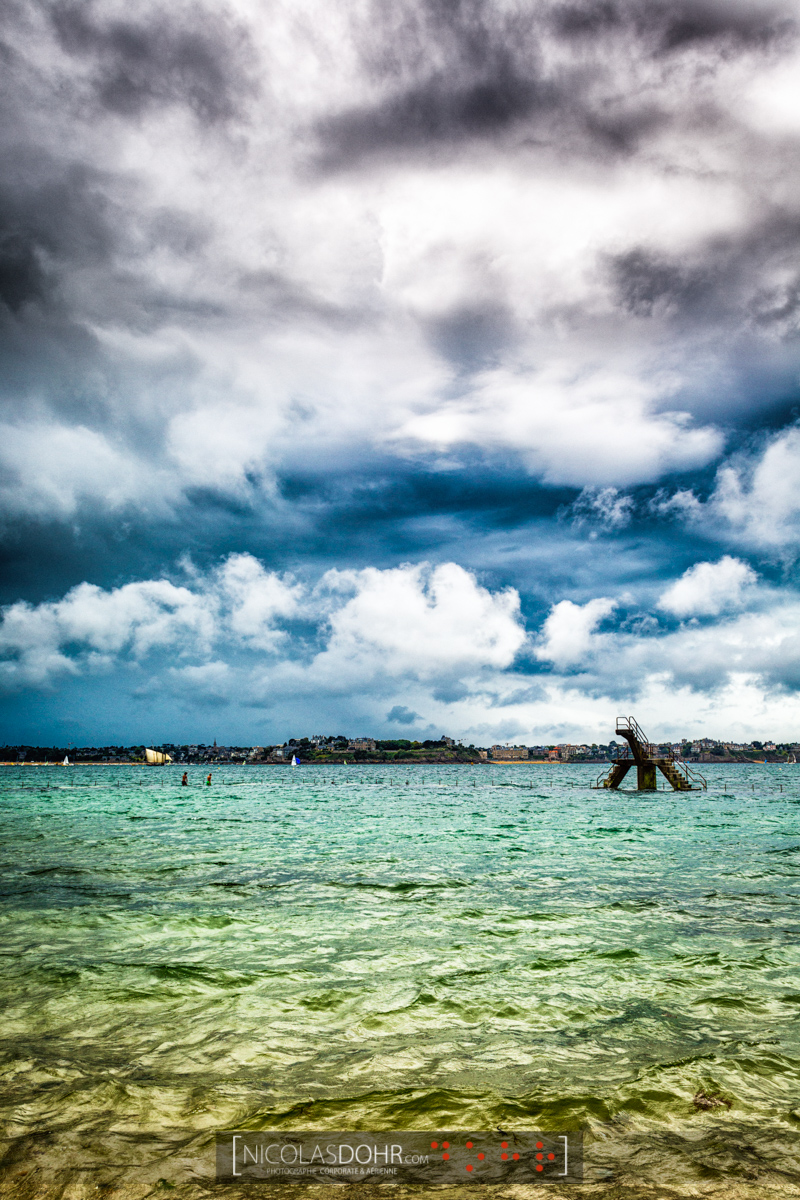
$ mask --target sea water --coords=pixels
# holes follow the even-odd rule
[[[6,1182],[15,1195],[144,1195],[159,1189],[199,1195],[214,1177],[213,1134],[222,1129],[586,1129],[586,1185],[593,1195],[799,1195],[800,1177],[800,766],[710,766],[706,793],[591,791],[599,766],[352,766],[226,767],[189,769],[189,787],[179,785],[183,767],[11,767],[0,772],[2,1076]]]

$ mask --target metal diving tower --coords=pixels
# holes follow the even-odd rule
[[[660,771],[675,791],[687,791],[706,790],[707,780],[698,772],[692,771],[688,764],[671,752],[666,755],[660,752],[658,746],[650,743],[633,717],[618,717],[616,723],[616,734],[625,738],[629,745],[628,756],[615,760],[607,776],[599,775],[594,787],[600,789],[618,789],[630,769],[635,766],[637,773],[637,790],[657,790],[657,771]]]

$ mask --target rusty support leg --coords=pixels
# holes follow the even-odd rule
[[[603,785],[604,788],[615,790],[620,786],[628,771],[634,765],[632,760],[623,760],[615,763]]]
[[[645,761],[637,765],[637,786],[638,790],[656,790],[657,786],[656,767],[655,763],[651,761]]]

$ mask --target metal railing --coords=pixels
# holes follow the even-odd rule
[[[657,744],[650,743],[636,720],[632,717],[616,717],[616,733],[624,736],[625,731],[632,733],[637,742],[641,745],[643,751],[648,758],[668,760],[684,778],[690,787],[697,787],[707,790],[707,781],[701,773],[693,771],[686,762],[669,747],[663,753]]]
[[[651,756],[653,745],[649,741],[641,728],[633,717],[617,717],[616,722],[616,728],[615,732],[624,736],[626,732],[632,733],[635,739],[642,747],[646,755]]]
[[[697,786],[707,791],[707,782],[704,776],[699,772],[693,771],[689,765],[683,760],[672,755],[672,763],[674,767],[684,778],[691,787]]]

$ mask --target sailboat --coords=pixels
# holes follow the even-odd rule
[[[294,755],[292,756],[291,765],[292,767],[296,767],[299,765],[297,757]]]
[[[150,748],[145,748],[146,762],[152,765],[162,765],[173,762],[171,757],[167,754]]]
[[[69,761],[68,756],[65,756],[65,757],[62,764],[63,766],[67,766],[71,765]]]

